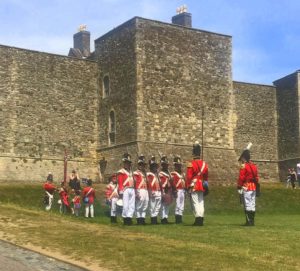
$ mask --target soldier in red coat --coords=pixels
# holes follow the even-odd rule
[[[191,202],[195,218],[194,226],[203,226],[204,218],[204,194],[208,188],[208,167],[207,163],[200,158],[201,152],[201,147],[197,141],[193,146],[193,160],[187,164],[186,185],[190,194],[191,198]]]
[[[114,174],[109,178],[109,182],[110,181],[106,188],[105,192],[106,200],[107,203],[110,207],[110,213],[111,223],[117,223],[117,202],[119,198],[117,184],[117,176],[118,175]]]
[[[161,223],[164,224],[168,224],[169,208],[169,207],[172,202],[172,193],[171,176],[168,169],[169,165],[168,161],[167,156],[162,156],[160,162],[161,166],[161,170],[159,173],[159,179],[161,184],[162,192],[161,213]]]
[[[173,187],[173,191],[176,199],[175,212],[175,223],[177,224],[182,223],[182,218],[184,209],[185,195],[185,177],[182,171],[182,164],[181,159],[179,156],[175,156],[173,162],[174,166],[174,170],[171,174],[173,181],[172,185]]]
[[[136,210],[137,224],[140,225],[145,225],[146,209],[147,211],[149,201],[149,197],[147,180],[145,168],[146,164],[145,157],[144,155],[140,155],[138,158],[138,168],[134,173],[135,186],[136,200]]]
[[[254,226],[256,197],[256,191],[259,186],[258,173],[257,167],[250,159],[250,151],[247,149],[243,151],[243,152],[239,159],[242,163],[239,174],[239,178],[237,184],[238,191],[242,196],[245,211],[246,221],[245,226]]]
[[[126,153],[125,153],[122,158],[123,164],[123,168],[119,170],[117,174],[118,188],[119,197],[124,199],[123,200],[123,207],[122,216],[124,220],[124,225],[132,225],[132,218],[134,214],[135,208],[135,195],[134,182],[133,175],[131,169],[131,163],[132,163],[130,154]]]
[[[158,224],[157,221],[157,217],[159,213],[161,206],[161,195],[162,197],[161,188],[161,184],[158,175],[158,164],[154,156],[152,156],[149,162],[149,166],[150,172],[147,173],[147,179],[149,192],[150,204],[150,210],[151,224],[155,225]]]
[[[45,191],[44,201],[45,205],[45,208],[48,212],[51,209],[53,201],[54,196],[54,192],[57,190],[54,184],[53,183],[53,174],[50,172],[47,177],[47,179],[43,186],[43,187]]]

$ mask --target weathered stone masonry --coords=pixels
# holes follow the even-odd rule
[[[92,61],[87,61],[4,46],[0,46],[0,55],[1,59],[0,70],[0,123],[0,180],[21,180],[32,181],[43,180],[48,171],[53,171],[55,176],[62,178],[64,149],[67,148],[71,158],[70,167],[80,168],[82,174],[95,176],[97,172],[96,161],[96,149],[98,141],[97,90],[98,86],[97,81],[98,77],[97,64]]]
[[[274,86],[268,86],[232,81],[232,37],[177,25],[135,17],[95,40],[95,51],[86,59],[76,59],[84,53],[76,45],[69,50],[74,58],[9,47],[0,45],[0,180],[41,181],[50,170],[58,178],[62,178],[64,148],[70,153],[69,169],[78,168],[81,175],[97,179],[99,161],[103,156],[108,161],[105,174],[110,174],[119,168],[122,154],[128,150],[136,160],[137,153],[144,153],[148,158],[151,154],[158,156],[158,151],[169,155],[180,154],[185,161],[191,158],[191,146],[196,139],[204,145],[204,159],[210,164],[210,181],[234,182],[239,167],[237,160],[242,150],[250,140],[253,144],[252,157],[259,165],[261,178],[267,180],[278,180],[284,177],[287,168],[299,161],[299,71],[274,82]]]

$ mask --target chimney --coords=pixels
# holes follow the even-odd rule
[[[172,23],[174,24],[192,28],[192,17],[191,13],[188,13],[187,10],[187,6],[185,5],[182,6],[176,9],[176,11],[177,15],[173,16],[172,19]]]
[[[81,24],[78,30],[78,33],[74,34],[73,37],[74,45],[74,49],[79,49],[81,52],[83,57],[88,57],[90,54],[90,32],[88,31],[86,31],[86,26]]]

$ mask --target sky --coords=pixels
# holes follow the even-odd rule
[[[171,17],[175,15],[177,7],[186,4],[192,16],[193,28],[205,30],[232,36],[233,48],[233,80],[238,81],[272,85],[272,82],[300,69],[300,0],[254,0],[250,1],[236,0],[132,0],[15,0],[0,0],[0,44],[51,53],[64,55],[68,54],[69,48],[73,47],[73,35],[81,24],[87,25],[87,30],[91,32],[92,42],[110,30],[135,16],[167,22],[171,22]]]

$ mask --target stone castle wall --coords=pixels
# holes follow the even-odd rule
[[[300,162],[300,154],[299,115],[300,114],[299,109],[300,100],[299,89],[299,73],[297,72],[292,74],[278,80],[274,82],[277,91],[276,92],[278,104],[277,106],[278,118],[278,153],[279,159],[280,175],[281,179],[286,178],[288,168],[294,167],[295,169],[296,164]]]
[[[137,22],[137,57],[138,89],[137,104],[139,117],[138,122],[138,139],[144,141],[177,143],[182,144],[190,144],[196,140],[200,140],[202,136],[202,109],[204,109],[204,120],[205,146],[233,147],[230,138],[230,128],[228,124],[231,107],[230,92],[232,88],[231,61],[231,37],[154,21],[146,20],[139,18]]]
[[[237,82],[232,82],[232,40],[230,36],[135,17],[99,38],[95,42],[94,61],[73,58],[3,46],[0,47],[0,181],[11,180],[34,181],[44,179],[48,171],[52,171],[57,179],[62,179],[64,148],[70,155],[69,169],[78,168],[82,177],[86,176],[94,179],[98,178],[98,162],[103,156],[107,160],[106,175],[115,172],[121,165],[122,154],[127,151],[131,153],[135,164],[138,152],[145,154],[148,160],[152,154],[159,160],[159,153],[168,154],[170,162],[175,154],[181,155],[185,162],[191,159],[192,144],[197,140],[203,145],[204,160],[208,162],[210,181],[225,182],[236,182],[239,165],[237,159],[248,142],[252,142],[252,158],[258,164],[261,178],[265,180],[277,180],[283,176],[287,168],[295,165],[299,158],[300,145],[299,126],[299,76],[298,72],[274,82],[275,87]],[[115,143],[109,142],[109,133],[111,128],[110,111],[115,113]],[[109,95],[105,94],[104,78],[109,78]]]
[[[157,150],[170,156],[177,154],[181,155],[184,161],[190,160],[192,145],[197,139],[202,145],[202,126],[203,131],[204,159],[210,164],[210,180],[223,182],[232,181],[234,173],[224,162],[224,156],[233,167],[238,167],[233,147],[231,120],[232,114],[232,92],[231,56],[232,46],[230,36],[222,35],[155,21],[137,18],[137,71],[138,75],[137,89],[138,129],[138,138],[144,153],[153,153],[157,155]],[[202,109],[203,113],[203,126],[202,123]]]
[[[112,172],[118,168],[119,160],[124,152],[124,144],[132,144],[129,142],[136,142],[137,136],[137,126],[136,122],[137,118],[136,101],[136,67],[135,36],[135,20],[131,20],[115,29],[109,32],[95,41],[95,52],[96,58],[99,64],[100,76],[100,90],[99,111],[100,127],[99,125],[100,140],[99,157],[104,157],[108,160],[107,171]],[[115,112],[116,126],[116,140],[115,144],[109,144],[109,115],[112,110]],[[105,76],[109,77],[110,86],[109,95],[105,97],[104,92],[103,80]],[[121,144],[120,148],[117,147]]]
[[[277,138],[276,89],[272,86],[235,82],[233,84],[234,101],[234,112],[236,121],[234,133],[234,141],[237,154],[238,156],[247,145],[251,141],[253,145],[251,149],[251,159],[255,161],[259,168],[260,178],[267,180],[278,180],[278,157],[277,146],[278,138]]]
[[[52,171],[56,179],[61,179],[63,175],[63,165],[64,149],[66,148],[71,158],[68,168],[79,167],[83,175],[96,176],[95,165],[98,123],[97,116],[97,82],[98,74],[96,62],[79,60],[66,57],[3,46],[0,46],[0,73],[1,77],[0,92],[0,181],[13,180],[31,181],[44,179],[48,171]]]

